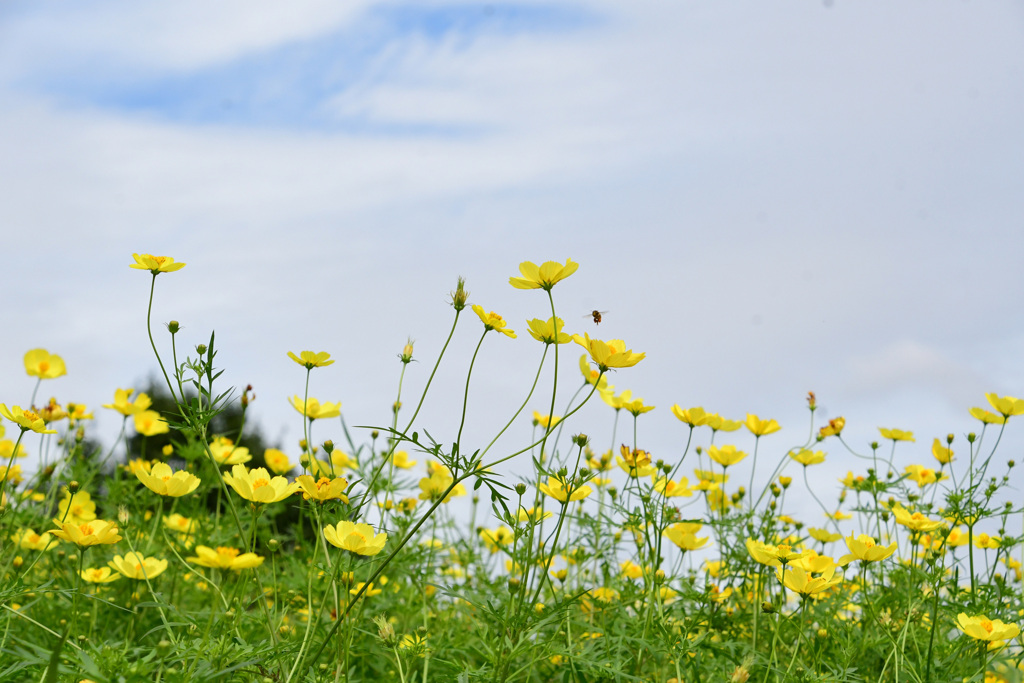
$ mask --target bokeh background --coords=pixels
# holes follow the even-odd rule
[[[485,445],[526,394],[542,348],[526,334],[525,319],[549,316],[544,294],[509,287],[520,261],[576,260],[580,271],[555,288],[557,310],[570,331],[622,339],[647,360],[610,378],[657,408],[640,419],[637,445],[670,462],[681,454],[687,430],[668,411],[675,402],[742,419],[747,412],[779,420],[784,430],[762,441],[764,469],[809,432],[805,394],[816,391],[820,418],[846,416],[848,441],[864,453],[881,426],[914,431],[917,441],[897,449],[896,466],[931,462],[931,440],[953,432],[958,459],[967,453],[964,434],[981,429],[967,409],[986,405],[984,392],[1024,393],[1024,328],[1021,268],[1024,255],[1024,6],[1017,2],[516,2],[208,2],[8,1],[0,4],[0,223],[5,287],[0,355],[0,402],[24,405],[34,387],[20,360],[27,349],[42,347],[64,356],[69,375],[43,384],[39,398],[86,403],[96,414],[94,433],[110,444],[121,416],[100,408],[118,387],[140,387],[156,370],[144,327],[149,275],[128,268],[133,252],[171,255],[189,266],[158,278],[154,321],[180,320],[184,345],[203,343],[215,328],[225,384],[255,386],[252,415],[265,436],[295,457],[302,421],[285,400],[303,390],[304,373],[285,352],[326,349],[339,361],[314,373],[310,395],[342,403],[348,425],[386,425],[398,385],[398,354],[411,336],[418,361],[406,376],[405,404],[415,403],[452,319],[446,300],[459,275],[466,276],[472,301],[503,315],[521,338],[487,337],[470,388],[466,447]],[[482,326],[465,316],[418,423],[443,442],[455,438],[466,370]],[[591,434],[601,450],[611,445],[611,410],[595,401],[567,428]],[[832,489],[835,478],[865,465],[829,442],[829,461],[812,469],[812,483]],[[560,408],[579,380],[578,346],[563,352]],[[1022,461],[1022,426],[1011,420],[999,452]],[[498,443],[506,452],[522,446],[531,431],[526,421]],[[317,439],[340,438],[340,426],[317,426]],[[748,450],[754,441],[744,430],[727,439]],[[594,308],[609,311],[598,328],[585,315]],[[528,410],[548,412],[541,393]]]

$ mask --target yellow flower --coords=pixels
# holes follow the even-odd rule
[[[100,568],[86,568],[81,571],[81,578],[87,582],[99,584],[112,582],[121,578],[121,574],[113,573],[110,567],[102,567]]]
[[[11,539],[15,545],[22,549],[28,550],[43,551],[55,547],[58,543],[48,531],[40,535],[30,528],[26,528],[18,531],[12,535]]]
[[[840,510],[838,510],[833,513],[825,513],[825,516],[835,521],[840,521],[852,519],[852,515],[844,512]]]
[[[838,533],[832,533],[825,529],[813,528],[808,528],[808,534],[814,539],[823,543],[833,542],[842,538],[842,535]]]
[[[380,587],[375,587],[375,583],[371,583],[367,586],[366,582],[360,582],[349,591],[351,595],[356,595],[366,586],[364,594],[365,597],[372,597],[380,594],[384,588],[381,587],[388,583],[388,578],[382,575],[378,579],[379,585]]]
[[[247,447],[236,446],[232,440],[222,436],[217,436],[209,443],[209,448],[212,459],[219,465],[236,465],[250,461],[252,457]]]
[[[592,487],[584,485],[574,488],[570,495],[564,482],[554,477],[549,476],[547,484],[541,483],[538,488],[544,493],[564,503],[578,501],[589,496],[592,492]]]
[[[870,562],[883,560],[891,556],[896,550],[898,543],[894,542],[888,546],[877,546],[874,538],[863,533],[855,537],[851,535],[845,538],[850,553],[841,557],[838,561],[839,566],[845,566],[851,562],[857,560],[864,562]]]
[[[0,403],[0,415],[18,424],[22,432],[29,431],[44,434],[55,434],[56,430],[47,429],[44,420],[37,414],[30,410],[24,410],[19,406],[12,406],[9,410],[6,404]]]
[[[914,442],[913,432],[909,431],[905,431],[898,429],[889,429],[878,427],[879,430],[883,438],[895,441],[907,441]]]
[[[609,603],[619,598],[619,592],[614,589],[605,587],[598,587],[590,591],[590,595],[600,602]]]
[[[182,470],[175,472],[165,463],[159,462],[153,464],[149,473],[139,470],[135,472],[136,477],[149,489],[162,496],[179,497],[186,495],[194,491],[202,481],[198,477],[186,471]]]
[[[471,309],[476,313],[483,323],[485,328],[485,332],[493,330],[501,333],[511,338],[517,338],[514,331],[506,327],[506,323],[503,317],[494,312],[486,313],[482,306],[474,304]]]
[[[984,423],[989,424],[1001,424],[1005,423],[1006,417],[992,413],[991,412],[979,407],[972,407],[969,412],[974,417]]]
[[[163,517],[163,524],[168,529],[183,534],[189,534],[195,532],[196,524],[194,520],[183,516],[179,513],[175,513],[170,515]]]
[[[703,426],[708,424],[708,415],[702,407],[694,407],[684,410],[678,404],[674,404],[670,409],[672,413],[681,421],[693,427]]]
[[[644,353],[637,354],[627,349],[624,340],[614,340],[604,341],[596,339],[590,339],[589,334],[585,332],[584,336],[574,335],[573,340],[588,351],[592,359],[603,373],[610,368],[622,368],[634,366],[646,357]]]
[[[56,399],[51,397],[48,403],[38,410],[37,414],[47,424],[61,420],[67,417],[67,412],[58,404]]]
[[[417,464],[417,461],[409,461],[408,454],[406,451],[398,451],[393,454],[391,459],[394,466],[400,469],[409,469],[413,467]]]
[[[172,257],[164,256],[155,256],[148,254],[133,254],[136,263],[129,266],[134,269],[147,270],[156,275],[163,272],[173,272],[185,267],[186,263],[176,263]]]
[[[9,468],[5,465],[0,465],[0,482],[7,481],[11,482],[15,486],[19,485],[23,480],[22,469],[20,465],[14,465]]]
[[[293,464],[285,453],[277,449],[269,448],[264,451],[264,460],[268,469],[279,475],[284,475],[290,472],[293,468]]]
[[[545,429],[552,428],[561,421],[561,417],[558,416],[552,417],[548,415],[544,415],[534,410],[533,416],[533,420],[536,425],[545,428]]]
[[[830,422],[825,426],[820,429],[819,434],[821,438],[826,438],[830,436],[839,436],[845,426],[845,419],[842,417],[838,417],[828,421]]]
[[[939,471],[919,465],[909,465],[904,468],[910,479],[919,485],[920,488],[924,488],[925,486],[948,478],[946,475]]]
[[[544,263],[539,267],[531,262],[524,262],[520,264],[519,268],[522,278],[512,277],[509,282],[514,288],[523,289],[543,289],[548,291],[560,281],[572,275],[578,269],[578,264],[568,258],[564,266],[557,262],[549,261]]]
[[[370,525],[361,523],[355,523],[346,520],[338,523],[336,527],[332,525],[324,526],[323,533],[326,540],[336,547],[364,556],[371,556],[376,555],[382,551],[387,540],[387,533],[376,533]]]
[[[346,469],[356,469],[358,466],[358,462],[339,449],[335,449],[330,456],[330,462],[314,459],[310,459],[307,454],[302,456],[302,462],[312,476],[334,478],[337,474]]]
[[[747,413],[745,425],[754,435],[761,436],[773,433],[782,429],[775,419],[763,420],[756,415]]]
[[[244,569],[254,568],[263,564],[265,558],[259,556],[251,552],[243,553],[238,549],[229,547],[219,547],[215,550],[209,547],[200,545],[195,548],[196,556],[185,558],[190,563],[209,568],[232,570],[238,572]]]
[[[990,536],[988,533],[982,532],[974,536],[974,545],[979,548],[986,549],[998,549],[1000,546],[1000,537],[996,536]]]
[[[622,392],[620,399],[622,407],[632,414],[636,417],[643,413],[653,410],[656,406],[644,406],[642,398],[633,399],[630,389]]]
[[[726,419],[717,414],[708,414],[706,424],[715,432],[719,431],[730,432],[738,430],[743,424],[739,421]]]
[[[169,432],[169,423],[164,419],[155,411],[147,410],[134,414],[134,423],[136,431],[141,435],[149,437]]]
[[[813,452],[807,449],[802,449],[797,452],[791,452],[790,457],[795,461],[805,466],[806,467],[815,464],[823,463],[825,460],[826,453],[819,451]]]
[[[451,485],[454,479],[446,467],[435,464],[429,476],[421,479],[419,485],[421,492],[418,499],[425,500],[437,500]],[[450,493],[445,497],[444,502],[449,502],[452,497],[466,495],[465,487],[460,483],[454,487]]]
[[[12,457],[19,458],[23,458],[28,456],[28,451],[23,444],[18,444],[17,452],[15,454],[15,442],[10,440],[0,440],[0,461],[9,461]],[[2,436],[2,426],[0,426],[0,436]]]
[[[599,394],[602,400],[610,407],[617,411],[623,409],[623,403],[621,395],[615,395],[613,386],[609,386],[604,389],[599,389]]]
[[[943,526],[944,522],[931,520],[920,512],[911,513],[901,506],[896,506],[891,509],[895,517],[895,521],[913,531],[924,532],[929,532]]]
[[[643,575],[643,569],[640,565],[628,560],[621,563],[620,565],[623,575],[630,579],[640,579]]]
[[[992,407],[1005,418],[1018,415],[1024,414],[1024,400],[1009,396],[1005,396],[1001,397],[994,393],[986,393],[986,397]]]
[[[24,365],[28,375],[42,379],[51,379],[66,375],[66,367],[64,361],[60,356],[50,353],[44,349],[39,348],[28,351],[24,357]]]
[[[592,369],[587,359],[587,354],[582,354],[579,362],[579,366],[585,382],[591,386],[595,386],[599,392],[613,391],[614,387],[608,385],[607,375],[603,374],[596,370]],[[568,341],[573,340],[569,335],[565,335]]]
[[[799,567],[777,568],[776,573],[777,577],[788,588],[801,595],[807,597],[826,591],[842,582],[842,576],[834,577],[835,571],[834,565],[823,571],[819,577],[813,577],[811,573]]]
[[[943,446],[938,438],[935,438],[932,446],[932,453],[935,459],[942,465],[950,463],[953,458],[954,453],[950,448]]]
[[[550,318],[546,321],[536,319],[532,319],[527,321],[530,334],[533,338],[546,344],[564,344],[572,341],[572,336],[563,332],[564,322],[561,318]]]
[[[686,523],[681,523],[670,526],[664,530],[663,535],[684,551],[690,551],[698,549],[704,546],[709,539],[706,537],[697,538],[694,532],[688,531]]]
[[[652,476],[654,490],[662,494],[665,498],[674,497],[691,497],[694,491],[690,488],[688,478],[684,476],[678,482],[671,480],[667,477],[658,477],[656,474]]]
[[[96,519],[95,508],[95,504],[91,499],[91,495],[86,491],[79,491],[72,495],[66,488],[65,494],[58,507],[60,518],[68,523],[76,525],[91,521]]]
[[[339,478],[332,479],[325,477],[315,480],[311,475],[301,475],[295,479],[303,491],[303,499],[308,500],[314,500],[321,502],[334,499],[338,499],[348,503],[348,498],[343,492],[347,486],[347,480]]]
[[[302,351],[299,356],[289,351],[286,355],[300,365],[304,366],[308,370],[317,367],[324,367],[334,363],[336,361],[330,360],[330,353],[324,352]]]
[[[69,403],[67,406],[67,414],[69,421],[73,423],[82,420],[89,420],[94,419],[94,415],[88,412],[88,408],[85,404]]]
[[[65,522],[55,519],[54,523],[60,528],[49,531],[52,535],[65,541],[71,542],[81,547],[116,543],[123,539],[118,533],[118,528],[115,522],[100,520],[98,519],[80,524],[76,524]]]
[[[252,502],[261,504],[278,502],[295,493],[301,486],[297,483],[289,483],[285,477],[281,476],[272,477],[265,468],[256,468],[250,471],[242,464],[237,464],[232,467],[231,473],[223,475],[224,481],[234,489],[240,496]]]
[[[507,527],[502,525],[494,529],[481,529],[479,533],[481,539],[492,554],[496,553],[501,547],[510,544],[514,538],[514,533]]]
[[[1008,640],[1016,637],[1020,632],[1020,628],[1015,624],[1008,624],[997,619],[992,621],[983,615],[969,617],[964,613],[960,613],[957,619],[958,625],[961,631],[972,638],[983,641]]]
[[[150,397],[144,393],[139,393],[133,402],[128,400],[134,390],[130,388],[128,389],[122,389],[118,388],[115,392],[114,404],[103,404],[103,407],[115,410],[125,416],[130,416],[147,410],[152,404]]]
[[[714,461],[726,467],[736,464],[745,458],[748,454],[742,451],[738,451],[734,445],[724,445],[720,448],[715,446],[709,446],[707,450],[708,456]]]
[[[310,397],[305,403],[303,399],[296,395],[291,400],[292,406],[301,414],[311,420],[338,417],[340,414],[341,402],[335,403],[325,402],[322,404],[315,398]]]
[[[140,580],[149,579],[154,579],[165,571],[168,565],[168,560],[151,557],[146,557],[136,552],[129,552],[124,557],[117,555],[107,565],[127,578]]]
[[[619,466],[632,478],[644,477],[653,475],[658,469],[650,463],[652,463],[649,453],[641,449],[631,450],[627,445],[621,445],[620,450],[621,456],[616,456],[616,460]]]
[[[812,553],[808,550],[794,551],[790,545],[782,544],[775,546],[749,538],[745,542],[748,552],[754,560],[761,564],[777,567],[806,557]]]

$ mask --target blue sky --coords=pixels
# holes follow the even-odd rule
[[[667,410],[675,402],[741,418],[748,412],[780,420],[779,452],[803,438],[806,391],[818,393],[821,417],[846,416],[853,444],[878,439],[878,426],[914,430],[919,440],[897,465],[928,460],[931,438],[978,428],[966,412],[989,391],[1020,396],[1024,382],[1020,217],[1024,211],[1024,12],[1018,3],[812,3],[771,7],[758,3],[388,3],[312,0],[284,3],[5,3],[0,18],[0,219],[9,235],[7,273],[17,292],[3,309],[9,332],[0,338],[0,401],[21,405],[32,391],[20,357],[39,346],[65,356],[70,375],[44,387],[61,400],[97,406],[154,370],[143,328],[147,278],[127,268],[132,252],[168,253],[189,266],[159,281],[155,320],[179,319],[190,345],[217,331],[228,382],[258,387],[254,412],[268,437],[293,445],[300,425],[285,400],[302,388],[287,351],[328,350],[341,361],[315,378],[314,396],[343,403],[350,425],[386,420],[397,380],[396,354],[410,335],[423,359],[406,381],[415,393],[447,330],[445,297],[459,274],[467,276],[473,302],[505,315],[521,339],[488,339],[475,384],[470,440],[485,442],[522,398],[539,352],[525,333],[525,319],[547,315],[543,299],[507,286],[520,261],[576,260],[581,270],[556,289],[558,310],[571,330],[623,339],[648,359],[611,380],[658,407],[641,421],[640,445],[669,460],[681,450],[681,426]],[[445,441],[479,324],[464,320],[422,420]],[[588,406],[578,426],[602,443],[611,436],[604,406]],[[826,483],[858,462],[837,451],[818,475]],[[112,439],[119,421],[99,412],[96,429]],[[1017,456],[1024,441],[1011,429],[1001,446]],[[584,317],[593,308],[610,311],[599,329]],[[510,448],[526,437],[521,431],[505,437]],[[574,353],[564,381],[576,383]]]

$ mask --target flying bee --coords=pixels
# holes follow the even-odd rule
[[[602,321],[602,316],[608,313],[608,311],[602,311],[594,310],[589,313],[584,315],[583,317],[592,317],[595,324],[600,324]]]

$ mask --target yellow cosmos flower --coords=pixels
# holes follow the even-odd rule
[[[56,430],[47,429],[44,420],[36,413],[30,410],[24,410],[19,406],[12,406],[9,410],[6,404],[0,403],[0,415],[17,424],[21,427],[22,432],[29,431],[44,434],[55,434]]]
[[[295,479],[303,491],[303,499],[308,500],[314,500],[322,503],[328,500],[341,500],[348,504],[349,499],[343,492],[347,486],[347,480],[339,478],[331,479],[323,476],[316,481],[311,475],[301,475]]]
[[[139,470],[135,472],[136,477],[149,489],[162,496],[179,497],[186,495],[194,491],[202,481],[198,477],[184,470],[174,472],[168,464],[159,462],[152,465],[150,472]]]
[[[28,451],[23,444],[19,444],[15,453],[15,442],[7,439],[0,441],[0,461],[8,461],[14,458],[23,458],[28,456]],[[3,436],[3,429],[0,425],[0,436]]]
[[[147,410],[134,414],[134,423],[136,431],[141,435],[149,437],[169,432],[169,423],[159,415],[156,411]]]
[[[295,493],[301,486],[297,483],[289,483],[284,476],[272,476],[265,468],[256,468],[250,471],[242,464],[237,464],[232,467],[231,473],[223,475],[224,481],[234,489],[240,496],[254,503],[262,504],[278,502]]]
[[[694,532],[688,530],[689,526],[684,523],[680,523],[668,527],[664,530],[663,535],[684,551],[690,551],[698,549],[704,546],[710,538],[706,537],[697,538]]]
[[[58,403],[56,399],[51,397],[48,403],[38,410],[37,413],[39,416],[47,424],[64,419],[68,414]]]
[[[15,545],[22,549],[27,550],[43,551],[55,547],[59,544],[56,539],[48,532],[41,534],[36,533],[32,528],[25,528],[14,533],[11,538]]]
[[[4,482],[9,481],[15,486],[19,485],[23,480],[22,469],[20,465],[14,465],[10,467],[4,465],[0,467],[0,482]]]
[[[634,562],[628,560],[621,563],[620,566],[622,574],[627,578],[635,580],[641,578],[644,572],[641,566]]]
[[[672,413],[681,421],[693,427],[703,426],[707,424],[709,416],[702,407],[694,407],[687,409],[682,409],[678,404],[674,404],[670,409]]]
[[[86,568],[81,571],[81,578],[87,582],[97,584],[103,584],[112,582],[121,579],[121,574],[112,572],[111,567],[103,567],[99,568]]]
[[[941,464],[948,464],[953,460],[954,452],[949,447],[943,446],[939,439],[935,438],[933,442],[932,449],[933,457]]]
[[[239,549],[228,547],[219,547],[215,550],[209,547],[200,545],[195,548],[196,556],[186,558],[187,562],[208,568],[227,569],[238,572],[244,569],[256,568],[263,564],[265,558],[250,552],[242,553]]]
[[[984,641],[1009,640],[1020,634],[1020,628],[1015,624],[1004,623],[1000,620],[990,620],[985,615],[969,616],[964,613],[959,613],[957,620],[958,626],[963,633],[977,640]]]
[[[974,536],[974,546],[983,549],[998,549],[1001,544],[1001,539],[997,536],[990,536],[988,533],[982,532]]]
[[[565,344],[572,341],[572,336],[562,331],[565,322],[560,318],[550,318],[546,321],[536,319],[532,319],[527,321],[530,334],[533,338],[546,344]]]
[[[519,269],[522,277],[511,277],[509,282],[514,288],[523,289],[543,289],[548,291],[560,281],[572,275],[578,268],[578,264],[567,258],[565,265],[551,261],[545,262],[539,267],[531,262],[524,262],[520,264]]]
[[[579,362],[579,366],[585,382],[591,386],[595,386],[599,392],[609,392],[614,390],[613,386],[608,385],[607,375],[603,374],[596,370],[592,369],[587,359],[587,354],[582,354]],[[569,335],[565,335],[568,341],[573,340]]]
[[[841,510],[838,510],[833,513],[825,513],[826,517],[835,521],[842,521],[852,519],[852,515]]]
[[[1001,414],[1004,418],[1024,414],[1024,400],[1009,396],[1005,396],[1001,397],[994,393],[986,393],[986,398],[995,410]]]
[[[290,472],[294,466],[286,454],[278,449],[269,448],[264,451],[264,460],[268,469],[278,475],[284,475]]]
[[[388,583],[388,578],[382,575],[378,579],[378,584],[371,583],[367,586],[366,582],[359,582],[354,587],[349,590],[350,594],[357,595],[366,586],[364,597],[373,597],[380,594],[383,590],[383,586]]]
[[[802,449],[798,451],[790,453],[790,458],[806,467],[815,464],[819,464],[825,462],[826,453],[819,451],[813,452],[807,449]]]
[[[812,573],[796,566],[785,568],[780,567],[776,569],[777,578],[789,589],[805,597],[813,596],[828,590],[842,582],[842,576],[834,577],[836,567],[833,565],[822,572],[820,576],[814,578]]]
[[[828,425],[825,426],[820,429],[819,434],[822,439],[832,436],[839,436],[845,426],[845,418],[840,416],[829,421]]]
[[[708,456],[714,461],[725,467],[731,466],[741,461],[747,456],[747,452],[738,451],[734,445],[724,445],[721,447],[709,446],[707,450]]]
[[[620,396],[621,406],[636,417],[643,413],[653,410],[656,406],[645,406],[642,398],[632,398],[631,390],[624,390]]]
[[[632,450],[627,445],[622,445],[620,448],[621,455],[616,456],[616,460],[621,469],[624,471],[632,478],[644,477],[653,475],[658,469],[652,463],[650,455],[645,451],[640,449]]]
[[[335,403],[325,402],[321,404],[317,399],[310,397],[305,403],[300,396],[295,395],[291,400],[291,405],[301,414],[311,420],[336,417],[340,416],[341,402]]]
[[[209,449],[213,460],[219,465],[236,465],[250,461],[252,457],[247,447],[236,446],[232,440],[222,436],[217,436],[209,443]]]
[[[910,479],[916,483],[922,488],[926,486],[948,478],[945,474],[939,471],[919,465],[909,465],[905,467],[905,471]]]
[[[622,368],[634,366],[645,358],[645,353],[634,353],[626,348],[625,342],[621,340],[614,340],[604,341],[590,338],[588,332],[583,335],[574,335],[573,340],[587,350],[593,360],[602,372],[606,372],[610,368]]]
[[[60,519],[75,525],[96,520],[95,504],[91,499],[91,495],[86,491],[79,491],[72,495],[66,488],[64,498],[60,501],[58,506]]]
[[[563,503],[578,501],[590,495],[593,490],[590,486],[584,485],[574,488],[570,494],[564,482],[554,477],[549,476],[547,483],[541,483],[538,488],[544,493]]]
[[[299,356],[289,351],[286,355],[300,365],[304,366],[308,370],[317,367],[324,367],[334,363],[336,361],[330,360],[330,353],[324,352],[302,351]]]
[[[114,544],[123,539],[118,533],[118,528],[115,522],[96,519],[92,521],[79,524],[68,523],[55,518],[54,523],[60,528],[49,531],[54,536],[82,547],[87,547],[95,545]]]
[[[795,560],[804,558],[812,553],[808,550],[794,550],[791,545],[786,544],[774,545],[767,544],[763,542],[748,538],[745,544],[749,553],[754,560],[761,564],[777,567],[783,564],[787,564]]]
[[[761,436],[773,433],[782,429],[775,419],[763,420],[756,415],[747,413],[745,423],[746,427],[756,436]]]
[[[340,521],[336,526],[330,525],[324,526],[323,533],[326,540],[336,547],[363,556],[371,556],[376,555],[382,551],[387,540],[387,533],[376,533],[370,525],[362,523],[354,523],[350,521]]]
[[[930,532],[944,525],[944,521],[934,521],[919,512],[911,513],[901,506],[896,506],[891,509],[895,517],[895,521],[913,531],[924,532]]]
[[[984,423],[989,424],[1004,424],[1006,420],[1006,416],[998,415],[979,407],[972,407],[969,412],[974,417]]]
[[[850,553],[840,558],[837,563],[841,566],[845,566],[851,562],[857,560],[868,562],[880,561],[892,556],[897,547],[896,541],[888,546],[877,546],[874,538],[863,533],[855,537],[851,535],[845,538]]]
[[[339,449],[336,449],[331,453],[329,462],[310,458],[306,455],[302,455],[302,463],[312,476],[319,477],[328,477],[333,478],[344,470],[348,469],[353,470],[358,468],[358,462],[353,458]]]
[[[617,411],[623,409],[623,403],[621,395],[616,395],[614,392],[614,387],[607,387],[603,390],[599,390],[599,394],[602,400],[610,407]]]
[[[727,483],[729,479],[729,475],[712,471],[697,469],[693,470],[698,480],[716,484],[722,484]]]
[[[147,270],[156,275],[160,273],[174,272],[185,267],[186,263],[176,263],[172,257],[164,256],[154,256],[150,254],[132,254],[136,263],[129,266],[134,269]]]
[[[136,552],[129,552],[124,557],[117,555],[107,565],[127,578],[139,580],[154,579],[165,571],[168,565],[168,560],[151,557],[146,557]]]
[[[102,407],[115,410],[125,416],[129,416],[137,414],[149,409],[152,403],[150,397],[144,393],[139,393],[133,401],[128,400],[134,390],[130,388],[126,389],[118,388],[115,392],[115,398],[113,404],[103,404]]]
[[[717,414],[708,414],[706,424],[715,432],[719,431],[730,432],[738,430],[743,424],[739,421],[726,419]]]
[[[507,527],[502,525],[494,529],[481,529],[479,534],[482,541],[492,554],[496,553],[500,548],[509,544],[514,538],[514,533]]]
[[[557,416],[552,417],[548,415],[541,414],[534,410],[533,417],[533,421],[535,425],[545,428],[552,428],[561,421],[561,417]]]
[[[690,488],[688,478],[684,476],[678,481],[674,481],[666,477],[658,477],[656,474],[652,476],[653,489],[667,498],[674,497],[691,497],[694,490]]]
[[[825,543],[833,542],[839,540],[843,536],[840,534],[831,532],[825,529],[815,528],[808,528],[807,530],[809,535],[814,539],[820,542]]]
[[[182,534],[190,534],[194,532],[197,526],[195,520],[185,517],[178,513],[174,513],[163,517],[162,521],[164,526],[170,530]]]
[[[400,469],[409,469],[413,467],[417,464],[417,461],[410,461],[407,451],[397,451],[392,456],[391,461],[394,466]]]
[[[599,587],[594,589],[589,592],[592,597],[601,602],[608,603],[619,599],[619,592],[613,588],[603,587]]]
[[[24,357],[24,363],[25,369],[28,375],[42,379],[51,379],[66,375],[66,367],[64,361],[60,356],[50,353],[44,349],[39,348],[28,351]]]
[[[474,304],[471,309],[476,313],[483,323],[485,328],[485,333],[488,331],[497,331],[511,338],[517,338],[514,331],[506,327],[506,323],[503,317],[494,312],[486,313],[482,306]]]
[[[421,492],[418,499],[425,500],[437,500],[451,485],[454,479],[447,468],[439,465],[435,465],[429,476],[421,479],[419,485]],[[466,495],[465,487],[460,483],[454,487],[444,500],[446,504],[453,497]]]
[[[69,421],[73,423],[82,420],[89,420],[94,419],[94,415],[88,411],[86,404],[72,403],[67,404],[67,414]]]
[[[883,438],[895,441],[904,441],[915,442],[912,431],[905,431],[898,429],[889,429],[878,427],[879,431]]]

